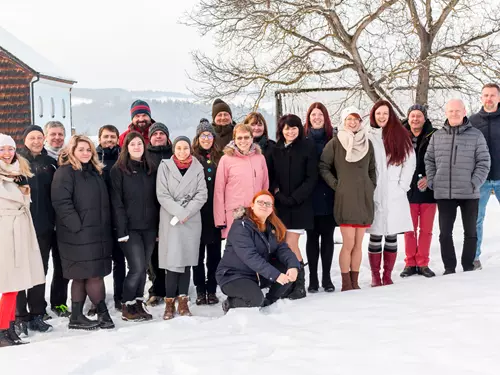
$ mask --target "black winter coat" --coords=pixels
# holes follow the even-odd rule
[[[314,215],[312,201],[312,195],[318,179],[318,157],[314,143],[306,139],[301,140],[297,140],[287,147],[282,140],[278,142],[272,153],[270,163],[271,174],[273,178],[269,188],[273,194],[276,188],[280,189],[275,196],[275,205],[278,215],[288,229],[313,229],[314,223]]]
[[[26,147],[20,151],[20,154],[29,161],[31,172],[35,175],[27,180],[31,190],[31,200],[30,209],[37,236],[41,236],[54,231],[55,225],[55,213],[52,206],[51,195],[51,186],[55,172],[57,168],[57,164],[56,160],[49,156],[44,148],[40,154],[34,157]]]
[[[312,199],[314,215],[319,216],[333,215],[333,211],[335,195],[334,190],[332,190],[321,176],[319,176],[318,180],[313,192]],[[307,139],[308,139],[314,142],[317,154],[319,160],[324,149],[328,141],[324,128],[320,129],[310,129]]]
[[[472,115],[469,120],[473,126],[482,132],[486,140],[491,158],[491,167],[488,175],[487,180],[500,180],[500,104],[496,112],[490,113],[486,112],[483,107],[478,113]]]
[[[172,145],[168,144],[165,146],[152,146],[150,143],[147,148],[147,153],[150,160],[152,161],[156,168],[158,168],[160,164],[163,159],[169,159],[171,158],[173,154],[172,149]]]
[[[103,172],[103,176],[108,188],[109,193],[111,189],[111,184],[110,173],[111,169],[114,165],[119,157],[120,151],[120,147],[116,146],[112,148],[106,148],[104,149],[99,145],[96,149],[99,159],[104,165]]]
[[[294,268],[300,269],[300,265],[295,255],[285,242],[279,243],[276,237],[272,226],[268,224],[266,232],[260,232],[256,226],[248,217],[245,216],[234,221],[228,234],[225,251],[217,269],[216,276],[217,283],[221,286],[238,279],[249,279],[258,283],[258,279],[257,275],[273,282],[277,280],[281,272],[269,263],[270,259],[275,257],[289,269]]]
[[[111,214],[109,196],[103,177],[97,172],[91,164],[83,164],[82,170],[74,170],[71,165],[60,166],[55,173],[51,191],[52,202],[56,215],[57,237],[64,278],[69,279],[85,279],[95,277],[103,277],[111,273],[111,258],[113,242],[111,234]]]
[[[208,191],[208,195],[206,203],[203,206],[200,211],[202,220],[201,244],[212,244],[221,241],[221,230],[215,227],[213,211],[213,205],[214,191],[216,172],[216,166],[209,158],[209,152],[205,150],[201,149],[199,154],[195,155],[203,166],[205,175],[205,179]]]
[[[425,163],[424,159],[431,137],[436,130],[431,124],[430,120],[426,120],[421,133],[418,137],[415,151],[416,159],[416,168],[412,180],[410,188],[407,194],[410,203],[416,204],[435,203],[434,194],[432,190],[428,188],[422,193],[418,188],[418,175],[420,174],[424,177],[426,176]],[[410,133],[410,136],[413,137],[410,127],[407,120],[403,120],[403,124]]]
[[[112,184],[111,201],[113,218],[115,225],[117,238],[121,238],[129,235],[129,230],[153,230],[158,231],[159,225],[159,216],[160,206],[157,200],[156,193],[156,172],[152,172],[149,176],[144,163],[136,161],[131,161],[130,165],[132,173],[128,174],[122,170],[116,164],[111,171],[111,180]]]
[[[276,145],[276,142],[268,138],[267,136],[263,135],[264,136],[254,138],[254,143],[256,143],[260,146],[262,154],[263,154],[265,158],[269,176],[269,181],[272,181],[274,176],[273,177],[270,173],[270,163],[271,157],[273,150]]]

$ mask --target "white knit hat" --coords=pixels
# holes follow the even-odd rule
[[[14,140],[11,136],[4,134],[0,133],[0,147],[5,146],[10,146],[14,148],[15,149],[17,148],[16,144]]]
[[[362,119],[362,117],[361,113],[358,108],[354,107],[355,106],[351,106],[346,108],[341,112],[341,120],[342,126],[345,122],[345,120],[349,115],[353,114],[359,116],[360,119]]]

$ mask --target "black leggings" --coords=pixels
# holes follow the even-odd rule
[[[216,271],[221,258],[221,242],[217,240],[217,242],[210,244],[201,243],[199,250],[199,258],[198,265],[193,268],[193,281],[196,287],[198,295],[207,293],[212,294],[216,293],[217,284],[215,276]],[[205,273],[205,248],[207,256],[206,263],[207,273]]]
[[[71,291],[71,297],[73,302],[84,302],[87,296],[87,295],[92,303],[96,305],[105,299],[105,286],[103,277],[94,277],[96,278],[82,279],[76,279],[72,280]]]
[[[144,291],[146,280],[146,273],[156,241],[156,230],[148,231],[130,231],[128,241],[121,244],[129,269],[124,281],[123,290],[123,303],[130,302],[144,297]]]
[[[318,284],[318,277],[317,273],[320,253],[321,254],[322,272],[322,276],[323,284],[331,282],[330,274],[334,251],[334,240],[333,238],[335,226],[335,221],[333,215],[314,216],[314,230],[307,230],[307,234],[306,251],[310,275],[310,282],[313,283]]]
[[[191,267],[185,267],[185,273],[180,273],[167,270],[165,271],[166,277],[165,275],[166,298],[173,298],[184,295],[188,295],[191,274],[190,271]]]
[[[370,238],[368,250],[371,253],[382,253],[382,238],[385,237],[381,235],[375,235],[371,234]],[[386,235],[385,238],[384,248],[383,250],[389,252],[397,252],[397,233],[392,235]]]

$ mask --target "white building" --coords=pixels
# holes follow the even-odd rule
[[[43,127],[48,121],[59,121],[65,125],[67,137],[71,136],[72,123],[71,108],[71,90],[76,81],[44,57],[0,26],[0,132],[8,133],[19,140],[25,127],[31,124],[35,124]]]

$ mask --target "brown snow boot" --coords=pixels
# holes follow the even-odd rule
[[[352,284],[352,288],[355,289],[361,289],[359,286],[358,281],[359,275],[359,271],[350,271],[350,276]]]
[[[163,317],[164,320],[168,320],[172,319],[175,315],[175,298],[166,298],[164,299],[165,303],[165,311]]]
[[[349,272],[345,273],[341,273],[342,279],[342,286],[341,291],[348,291],[353,289],[351,278],[351,276]]]
[[[188,306],[188,296],[179,296],[178,299],[178,307],[177,311],[180,316],[192,316]]]

